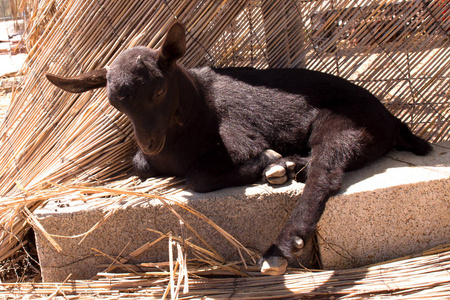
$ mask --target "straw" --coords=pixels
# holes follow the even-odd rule
[[[30,299],[43,298],[53,296],[62,296],[72,299],[134,298],[163,299],[168,297],[170,289],[174,287],[169,296],[173,299],[191,299],[196,298],[220,299],[224,298],[243,299],[277,299],[284,298],[317,299],[367,299],[446,299],[450,297],[450,246],[447,245],[415,255],[377,265],[354,269],[329,271],[291,271],[287,274],[279,276],[261,276],[241,278],[193,278],[189,280],[189,291],[180,292],[180,287],[183,271],[179,262],[172,261],[169,268],[173,268],[173,272],[167,272],[165,276],[172,276],[170,280],[161,277],[161,272],[146,272],[138,275],[126,273],[119,274],[105,273],[97,280],[86,280],[68,281],[64,283],[28,283],[0,284],[0,297],[20,298],[25,296]],[[182,248],[177,246],[178,258]]]

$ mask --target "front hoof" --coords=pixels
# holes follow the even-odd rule
[[[264,175],[266,179],[270,184],[279,185],[283,184],[287,181],[286,170],[283,166],[276,164],[272,164],[267,167],[267,168],[264,173]]]
[[[264,151],[263,150],[262,155],[263,157],[270,162],[271,161],[273,161],[278,160],[282,158],[282,155],[275,151],[271,149],[268,149]]]
[[[282,159],[274,163],[270,164],[264,171],[264,176],[267,182],[274,185],[280,185],[286,183],[288,179],[295,179],[295,163],[284,159]]]
[[[262,260],[261,269],[261,273],[265,274],[266,275],[280,275],[286,272],[287,266],[288,266],[288,262],[285,257],[276,256],[273,256],[269,257],[264,257]]]

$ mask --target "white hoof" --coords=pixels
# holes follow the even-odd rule
[[[282,177],[286,175],[286,171],[285,168],[280,165],[274,164],[273,164],[269,166],[265,173],[265,175],[268,179],[274,177]]]
[[[291,161],[287,161],[286,163],[286,167],[289,172],[294,172],[295,170],[295,163]]]
[[[273,185],[281,185],[287,182],[288,178],[287,176],[283,176],[281,177],[275,177],[267,178],[268,182]]]
[[[261,269],[261,273],[265,274],[266,275],[280,275],[286,272],[286,271],[288,264],[287,260],[285,258],[277,256],[273,256],[275,257],[263,258]]]
[[[268,149],[263,152],[263,155],[270,160],[274,160],[281,159],[282,157],[282,155],[273,150],[269,149]]]
[[[286,183],[288,179],[285,168],[283,166],[275,164],[271,164],[265,172],[265,176],[267,180],[270,184],[279,185]]]
[[[303,239],[297,236],[296,236],[294,240],[294,244],[297,249],[302,249],[304,247],[304,243]]]

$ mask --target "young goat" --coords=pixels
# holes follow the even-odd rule
[[[139,150],[133,160],[134,169],[142,179],[157,175],[184,176],[188,187],[197,192],[207,192],[232,186],[251,184],[263,179],[274,184],[282,184],[289,178],[305,181],[305,188],[288,221],[276,240],[263,256],[263,273],[276,274],[284,272],[288,260],[296,257],[311,239],[329,197],[339,191],[344,172],[358,168],[395,148],[410,151],[418,155],[425,155],[432,149],[428,143],[412,134],[405,124],[392,115],[371,93],[343,79],[322,73],[303,69],[276,69],[258,70],[246,68],[213,69],[209,68],[185,69],[176,64],[186,51],[184,26],[176,21],[168,30],[162,47],[157,50],[140,47],[132,48],[121,53],[110,67],[69,78],[46,74],[49,81],[66,91],[78,93],[106,86],[110,104],[126,115],[132,123]]]

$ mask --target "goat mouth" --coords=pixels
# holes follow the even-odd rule
[[[165,135],[162,135],[161,138],[157,139],[154,140],[150,146],[143,148],[145,147],[140,147],[144,154],[148,155],[149,156],[153,156],[158,154],[163,150],[165,143],[165,139],[166,139]]]

